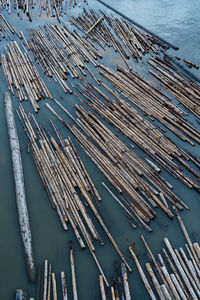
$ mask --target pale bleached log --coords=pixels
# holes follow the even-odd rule
[[[187,287],[190,294],[192,298],[190,298],[196,300],[198,299],[190,282],[185,272],[176,255],[168,239],[166,238],[164,238],[165,245],[166,245],[173,259],[175,264],[181,275],[185,284]]]
[[[121,267],[122,275],[124,288],[125,294],[125,296],[126,300],[131,300],[132,298],[130,292],[130,288],[128,278],[126,267],[127,266],[123,263],[122,262]]]
[[[165,285],[163,283],[161,286],[161,289],[165,298],[165,300],[172,300],[172,299]]]
[[[63,300],[68,300],[68,294],[67,285],[65,272],[61,272],[61,280],[62,288]]]
[[[27,270],[30,281],[35,281],[35,265],[34,261],[32,243],[32,239],[29,218],[26,200],[26,196],[25,192],[23,171],[20,147],[13,109],[12,103],[10,95],[7,91],[4,95],[5,105],[5,110],[8,130],[8,134],[10,143],[11,155],[12,159],[15,187],[17,206],[18,210],[19,222],[23,244],[24,247]]]
[[[99,275],[99,283],[100,287],[101,295],[102,300],[106,300],[107,299],[106,296],[104,284],[102,275]]]

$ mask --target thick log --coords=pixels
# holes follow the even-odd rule
[[[35,266],[33,253],[31,232],[29,218],[26,200],[26,196],[25,192],[23,170],[21,156],[20,147],[17,130],[15,122],[14,113],[11,98],[8,92],[4,94],[5,106],[5,110],[8,130],[8,134],[10,143],[11,154],[13,167],[13,172],[15,185],[16,197],[18,212],[19,222],[20,228],[23,244],[28,275],[30,281],[35,281]]]

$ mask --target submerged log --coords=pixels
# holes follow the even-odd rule
[[[4,95],[5,105],[5,109],[8,131],[12,160],[15,185],[16,197],[18,212],[20,229],[24,248],[25,253],[25,257],[28,275],[30,281],[35,281],[35,266],[33,254],[32,243],[32,239],[27,206],[26,199],[24,183],[22,162],[21,157],[20,148],[17,130],[15,122],[14,113],[10,96],[10,95],[7,91]]]

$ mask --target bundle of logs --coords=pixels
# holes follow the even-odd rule
[[[46,132],[38,124],[34,116],[27,116],[22,106],[20,104],[20,112],[19,116],[26,133],[31,143],[33,159],[45,187],[48,193],[52,206],[57,212],[63,226],[64,230],[68,229],[67,223],[69,223],[82,249],[87,246],[95,261],[104,279],[107,286],[109,286],[108,282],[98,261],[95,254],[95,248],[92,240],[98,240],[102,246],[104,244],[99,235],[92,220],[89,216],[87,210],[92,211],[110,241],[129,270],[131,270],[124,257],[106,226],[96,206],[101,199],[74,146],[70,139],[64,140],[54,124],[52,123],[62,148],[58,144],[52,136],[47,136]],[[81,199],[78,194],[77,189],[82,195]]]
[[[9,90],[14,96],[14,89],[16,89],[17,96],[21,101],[25,100],[29,100],[33,107],[35,112],[39,112],[39,108],[38,101],[42,98],[48,97],[52,99],[52,97],[44,82],[40,76],[30,57],[27,52],[23,53],[16,41],[15,42],[11,42],[5,50],[6,54],[1,54],[1,63],[3,68],[4,74],[6,78]]]
[[[67,80],[69,75],[73,78],[78,78],[80,75],[80,73],[86,76],[86,72],[83,70],[87,70],[91,76],[95,79],[94,75],[92,73],[86,63],[90,61],[94,66],[98,66],[97,65],[96,61],[98,57],[102,58],[101,53],[84,38],[80,36],[77,32],[72,32],[65,26],[60,27],[56,25],[48,26],[48,25],[43,28],[45,29],[34,30],[30,30],[29,34],[32,40],[26,40],[26,44],[34,56],[36,60],[42,68],[45,74],[49,77],[53,77],[56,82],[58,82],[63,89],[65,93],[72,93],[71,88],[67,84],[65,80]],[[74,85],[68,80],[72,87]]]
[[[169,55],[164,55],[164,59],[159,57],[155,57],[155,59],[148,59],[148,63],[157,71],[155,72],[151,70],[149,72],[154,80],[160,84],[164,89],[176,99],[185,107],[197,117],[200,118],[200,86],[193,81],[189,79],[187,75],[179,71],[169,59]]]
[[[164,238],[164,241],[166,248],[162,248],[162,254],[159,253],[156,258],[150,248],[143,235],[142,240],[147,251],[150,262],[145,264],[151,283],[151,285],[132,247],[129,247],[130,252],[139,274],[149,295],[150,299],[154,300],[159,299],[163,300],[170,299],[182,300],[192,299],[196,300],[200,298],[200,245],[196,242],[192,243],[183,221],[175,209],[178,220],[187,242],[185,246],[186,250],[181,246],[179,249],[173,248],[168,238]]]
[[[167,200],[177,206],[179,209],[188,208],[162,181],[163,180],[153,173],[149,166],[127,147],[92,113],[87,113],[81,106],[76,106],[78,119],[71,117],[98,146],[100,150],[76,127],[74,126],[70,127],[56,112],[49,104],[45,104],[59,120],[73,133],[84,150],[113,186],[121,195],[122,191],[129,199],[122,198],[123,204],[121,202],[118,198],[112,195],[125,210],[129,212],[129,216],[134,218],[149,231],[151,231],[149,224],[150,222],[156,215],[154,208],[158,206],[172,219],[173,215],[168,205]],[[71,114],[56,100],[53,100],[69,115]],[[103,183],[103,186],[110,192],[109,188]]]
[[[76,18],[77,17],[72,16],[71,19],[72,24],[76,26],[80,30],[85,33],[87,37],[98,44],[104,48],[106,46],[112,46],[117,53],[118,51],[122,58],[125,62],[127,66],[131,69],[129,65],[127,60],[132,56],[136,62],[139,59],[148,52],[159,53],[159,49],[154,45],[156,44],[164,48],[167,48],[162,42],[156,39],[135,26],[123,20],[109,16],[103,12],[95,12],[91,9],[87,12],[84,8],[84,12]]]
[[[117,92],[110,89],[102,82],[101,83],[119,102],[119,104],[109,98],[101,91],[94,86],[92,87],[88,84],[87,89],[80,86],[82,95],[92,104],[87,104],[116,128],[135,143],[141,149],[156,161],[172,175],[184,183],[189,188],[194,188],[199,192],[199,186],[182,172],[180,167],[172,160],[175,159],[187,169],[198,179],[200,174],[186,162],[190,161],[199,168],[199,161],[194,156],[187,153],[164,135],[161,131],[165,131],[162,127],[158,129],[154,126],[135,109],[131,106],[125,100],[121,98]],[[121,68],[118,73],[108,68],[101,66],[107,73],[100,71],[100,74],[116,86],[118,90],[130,100],[136,107],[139,110],[151,120],[157,119],[162,124],[169,129],[184,141],[188,141],[191,145],[195,145],[191,139],[198,143],[200,142],[200,133],[188,122],[182,116],[183,112],[174,105],[157,87],[153,85],[136,72],[129,73]],[[103,104],[99,97],[95,94],[94,89],[107,101],[107,105]],[[138,81],[138,76],[142,80]]]
[[[6,19],[4,15],[0,13],[0,35],[1,37],[7,39],[5,40],[11,39],[9,40],[13,40],[12,35],[14,35],[15,31],[14,29],[9,23]]]

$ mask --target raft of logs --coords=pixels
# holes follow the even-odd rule
[[[18,215],[20,230],[23,244],[26,266],[29,279],[32,283],[35,279],[35,264],[34,260],[32,242],[32,238],[28,211],[26,197],[24,182],[23,169],[18,134],[15,121],[14,112],[10,95],[7,91],[4,96],[6,118],[8,131],[8,135],[10,144],[11,155],[13,168],[13,172],[15,187]]]
[[[46,97],[52,99],[52,97],[44,82],[39,74],[38,70],[34,65],[32,60],[27,52],[23,52],[16,41],[9,43],[8,48],[5,48],[5,54],[1,53],[1,62],[6,80],[8,85],[8,89],[12,92],[12,95],[16,94],[20,101],[29,100],[35,112],[38,112],[40,108],[38,104],[38,101]]]
[[[86,70],[95,80],[95,78],[87,64],[87,62],[91,62],[96,68],[97,64],[97,57],[102,58],[102,54],[90,43],[76,31],[71,31],[65,26],[47,25],[37,30],[30,30],[29,33],[31,40],[25,40],[25,44],[31,52],[36,60],[40,65],[44,73],[48,77],[53,77],[54,80],[59,83],[65,93],[72,93],[72,89],[73,85],[70,81],[68,77],[74,78],[78,78],[82,75],[87,76]],[[69,84],[66,82],[68,80]]]
[[[196,242],[192,243],[186,228],[176,208],[174,206],[175,213],[187,242],[185,245],[185,249],[181,247],[177,249],[173,247],[168,238],[164,238],[165,247],[162,248],[162,253],[157,254],[157,256],[154,255],[143,235],[141,237],[147,252],[150,262],[145,264],[147,276],[138,259],[133,247],[129,246],[130,253],[149,296],[152,300],[159,299],[164,300],[168,299],[185,300],[194,299],[196,300],[200,298],[200,245]]]
[[[104,244],[95,227],[94,223],[89,216],[87,210],[91,210],[122,260],[126,265],[128,270],[132,271],[104,222],[96,206],[101,199],[99,194],[85,168],[72,142],[69,138],[64,141],[54,123],[52,123],[62,148],[59,145],[52,136],[48,136],[44,130],[38,124],[34,116],[27,116],[22,106],[20,104],[20,114],[18,113],[20,119],[31,144],[34,162],[49,196],[50,201],[52,206],[57,212],[64,229],[65,230],[69,229],[67,223],[69,223],[78,241],[81,248],[85,248],[87,246],[94,259],[99,270],[107,286],[110,286],[99,263],[95,254],[95,249],[93,241],[98,240],[102,246]],[[83,196],[84,202],[79,196],[77,192],[77,188]]]
[[[188,122],[183,118],[184,112],[178,108],[160,91],[153,85],[136,72],[129,72],[118,66],[118,73],[102,65],[101,68],[107,72],[100,71],[100,74],[115,86],[121,93],[121,95],[111,89],[101,81],[100,82],[117,100],[112,100],[99,89],[86,83],[86,87],[80,85],[78,90],[89,102],[84,101],[79,97],[80,100],[85,103],[109,123],[126,136],[172,175],[190,188],[194,188],[199,192],[199,187],[197,183],[184,174],[181,167],[175,161],[175,160],[188,170],[199,180],[199,174],[188,162],[192,162],[195,166],[199,167],[199,160],[185,151],[165,136],[162,128],[157,128],[149,121],[157,120],[184,141],[194,146],[194,142],[200,143],[200,133]],[[137,110],[126,101],[122,96],[126,96],[128,100],[134,104]],[[102,98],[106,100],[107,104],[103,103]],[[138,76],[142,80],[138,81]]]
[[[85,8],[82,14],[77,17],[71,16],[71,23],[84,33],[88,38],[102,47],[105,48],[105,46],[113,47],[115,51],[119,53],[130,70],[131,68],[127,60],[131,57],[136,61],[141,60],[144,55],[149,52],[158,54],[160,49],[154,45],[156,44],[164,49],[166,48],[165,44],[143,31],[122,19],[122,20],[112,17],[105,13],[101,11],[97,12],[91,9],[88,12]]]
[[[151,220],[156,216],[155,207],[159,206],[171,219],[174,215],[166,204],[166,200],[177,206],[181,211],[184,207],[188,209],[188,208],[165,184],[159,176],[153,172],[149,166],[115,136],[95,115],[90,112],[88,113],[80,106],[76,106],[78,118],[76,119],[72,118],[76,123],[88,136],[98,146],[96,146],[75,126],[70,127],[48,103],[47,106],[52,112],[74,135],[84,150],[113,186],[121,195],[122,191],[130,199],[126,200],[123,199],[123,206],[121,201],[116,201],[124,208],[128,209],[131,215],[133,214],[136,219],[149,231],[152,229],[148,226]],[[54,100],[59,106],[61,108],[70,116],[69,112],[56,100]],[[106,188],[105,184],[102,185]]]
[[[175,65],[169,60],[169,56],[164,55],[164,59],[157,57],[148,60],[148,63],[153,67],[155,71],[149,70],[149,72],[153,79],[157,82],[170,94],[176,99],[185,107],[197,117],[200,118],[200,86],[193,81],[194,80],[188,79],[187,75],[179,71]]]

